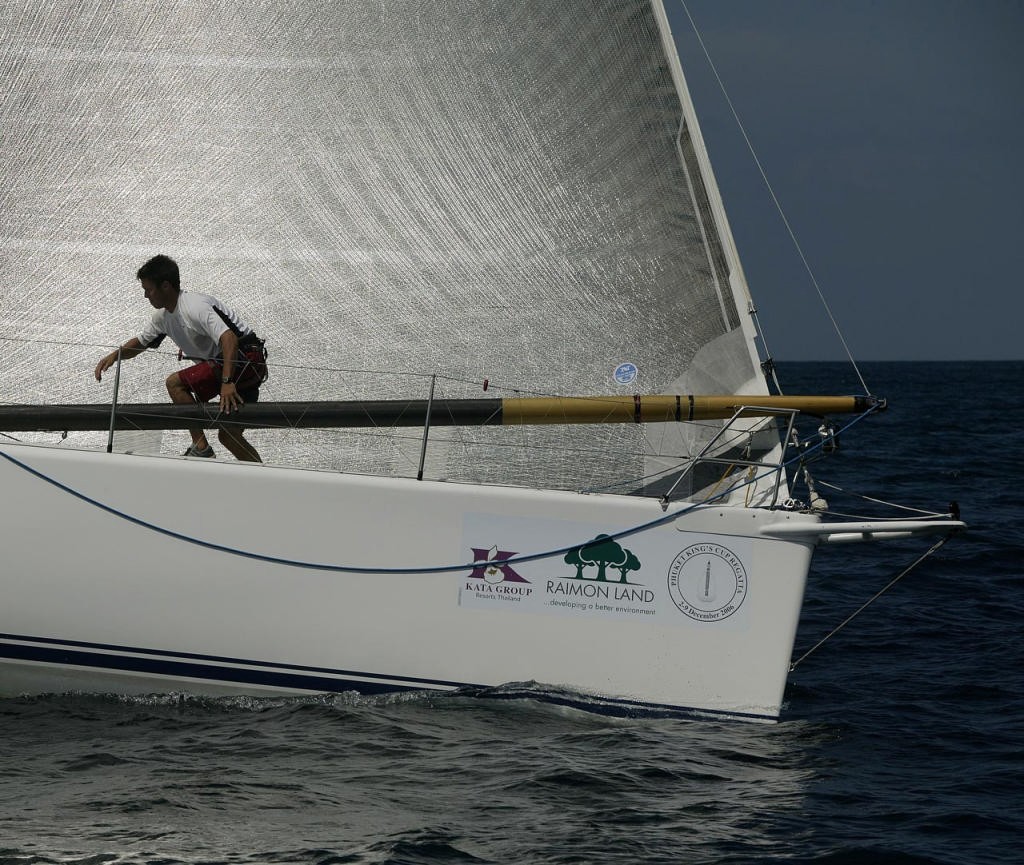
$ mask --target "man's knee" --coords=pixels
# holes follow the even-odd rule
[[[178,373],[176,372],[168,376],[165,382],[168,392],[172,394],[178,391],[187,390]]]

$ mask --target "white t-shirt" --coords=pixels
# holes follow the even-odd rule
[[[211,359],[217,356],[220,350],[219,341],[221,335],[230,328],[240,339],[252,332],[252,328],[233,310],[209,295],[181,290],[174,312],[163,309],[155,310],[149,323],[138,338],[145,348],[156,348],[167,335],[179,346],[186,357],[198,360]]]

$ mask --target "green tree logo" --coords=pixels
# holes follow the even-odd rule
[[[641,569],[641,563],[632,551],[625,549],[607,535],[601,534],[585,545],[571,549],[564,557],[565,563],[576,568],[575,579],[591,579],[602,582],[608,582],[607,574],[609,567],[619,571],[619,583],[627,583],[627,573]],[[584,569],[597,567],[597,574],[594,578],[584,576]]]

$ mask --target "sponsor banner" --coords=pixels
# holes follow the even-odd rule
[[[469,609],[487,609],[611,620],[624,620],[681,625],[739,624],[749,588],[748,571],[751,549],[749,539],[654,529],[619,539],[613,537],[616,527],[474,514],[464,517],[464,544],[475,565],[458,576],[458,606]],[[520,562],[521,557],[554,550],[559,553],[542,559]]]

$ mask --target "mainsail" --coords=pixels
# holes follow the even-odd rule
[[[140,330],[148,309],[133,274],[144,259],[160,251],[179,259],[185,287],[213,293],[245,311],[268,341],[273,372],[264,398],[291,400],[425,398],[432,373],[443,397],[633,393],[763,393],[744,281],[660,0],[585,2],[449,0],[221,4],[43,0],[30,5],[5,3],[0,197],[0,342],[5,358],[4,402],[94,403],[110,395],[90,374],[101,353]],[[722,427],[651,423],[603,428],[468,429],[432,438],[433,475],[467,480],[656,491]],[[358,471],[410,474],[408,430],[339,434],[305,462]],[[125,368],[119,397],[128,402],[163,401],[162,379],[178,365],[172,356],[148,354]],[[293,434],[258,433],[265,458],[283,461],[310,442]],[[774,431],[763,441],[725,441],[759,454],[778,446]],[[611,373],[624,360],[637,369],[636,379],[617,385]]]

